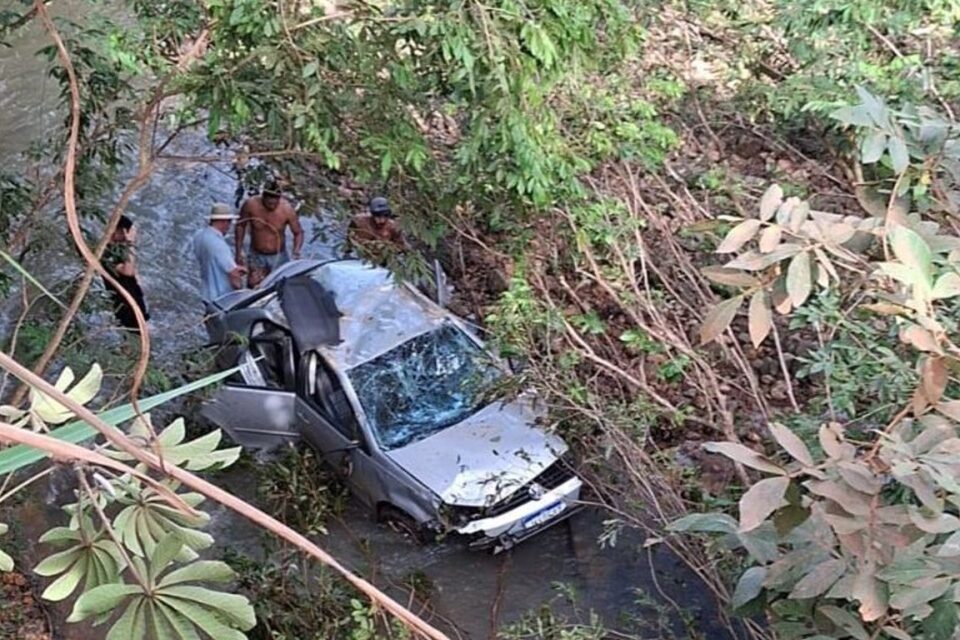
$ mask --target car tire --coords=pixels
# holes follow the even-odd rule
[[[386,504],[380,507],[378,514],[378,521],[387,526],[395,532],[410,540],[418,545],[423,545],[429,542],[429,538],[425,529],[408,514],[402,510],[389,504]]]

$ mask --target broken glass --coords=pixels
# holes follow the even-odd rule
[[[368,420],[381,446],[387,449],[402,447],[462,421],[480,409],[484,399],[484,393],[501,374],[488,355],[457,327],[448,323],[436,329],[418,336],[365,363],[350,370],[348,374]]]

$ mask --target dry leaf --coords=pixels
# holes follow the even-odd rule
[[[748,328],[752,344],[756,349],[762,343],[772,329],[773,324],[773,320],[766,293],[761,290],[755,293],[751,298],[748,310]]]
[[[810,260],[809,252],[801,252],[792,259],[787,270],[786,286],[788,294],[794,307],[799,307],[804,303],[810,294],[812,285],[811,281]]]
[[[716,253],[732,253],[737,251],[755,236],[761,225],[761,221],[754,219],[748,219],[735,226],[727,235],[716,250]]]
[[[768,227],[761,233],[758,245],[759,251],[762,253],[768,253],[774,250],[779,245],[782,235],[782,228],[778,225],[775,224]]]
[[[948,380],[948,371],[945,359],[941,357],[926,357],[921,366],[921,386],[923,393],[930,404],[936,404],[942,396],[945,390]]]
[[[772,423],[768,426],[774,438],[780,446],[796,460],[805,466],[810,467],[816,466],[807,447],[798,436],[792,432],[789,428],[779,423]]]
[[[760,219],[764,221],[770,220],[777,211],[783,200],[783,189],[777,184],[772,184],[765,192],[761,198],[759,205]]]
[[[764,522],[768,516],[781,507],[784,502],[784,497],[791,480],[785,476],[763,479],[755,484],[741,497],[739,502],[740,512],[740,533],[753,530]]]
[[[713,341],[726,330],[732,321],[743,300],[743,296],[735,296],[716,305],[706,316],[700,330],[700,344],[703,345]]]

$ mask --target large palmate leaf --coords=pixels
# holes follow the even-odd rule
[[[245,597],[216,591],[196,584],[206,582],[226,582],[233,578],[233,572],[225,563],[216,561],[200,561],[167,571],[174,559],[180,555],[184,542],[178,535],[166,535],[157,545],[146,561],[136,557],[132,560],[137,575],[144,583],[103,585],[86,592],[77,599],[69,620],[74,623],[96,616],[101,620],[111,618],[122,611],[106,636],[107,640],[136,640],[148,638],[199,638],[203,636],[216,640],[245,640],[243,632],[255,626],[254,610]]]
[[[131,480],[125,484],[117,483],[123,491],[117,495],[117,502],[126,506],[114,518],[114,528],[126,548],[136,556],[147,557],[152,556],[160,540],[174,533],[182,542],[181,559],[186,560],[197,558],[196,551],[209,547],[214,542],[211,536],[195,529],[209,522],[209,516],[201,511],[191,515],[171,507],[168,498],[153,487],[145,486],[137,480]],[[189,507],[195,507],[203,501],[203,496],[198,493],[177,494]],[[177,486],[171,482],[171,490]]]
[[[148,411],[176,398],[219,382],[237,372],[238,367],[226,371],[211,375],[169,391],[142,399],[139,403],[141,411]],[[40,460],[47,456],[46,452],[24,445],[17,445],[0,451],[0,476],[22,468]],[[94,436],[98,432],[85,422],[78,420],[51,431],[49,435],[65,442],[76,444]],[[115,426],[134,418],[137,414],[130,403],[97,414],[99,418],[108,424]]]
[[[43,592],[42,597],[51,601],[60,601],[69,596],[83,580],[83,591],[117,581],[124,564],[120,551],[103,527],[95,527],[89,518],[81,517],[78,522],[79,528],[58,527],[50,530],[40,538],[40,542],[66,548],[45,558],[35,567],[34,572],[44,577],[59,576]]]
[[[157,441],[151,444],[152,429],[148,413],[142,419],[138,418],[131,427],[129,435],[158,453],[165,462],[193,471],[227,467],[234,463],[240,455],[241,447],[216,450],[223,436],[220,430],[215,430],[196,439],[184,442],[186,432],[183,418],[176,419],[161,432],[157,434]],[[135,459],[128,453],[108,450],[107,455],[119,460],[129,461]]]

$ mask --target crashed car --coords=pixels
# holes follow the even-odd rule
[[[490,392],[508,371],[484,346],[464,322],[408,284],[396,282],[389,271],[355,260],[318,261],[298,260],[277,269],[257,290],[232,292],[210,305],[207,326],[212,342],[221,346],[220,367],[239,367],[240,373],[228,380],[204,406],[201,413],[244,447],[262,449],[300,440],[314,448],[381,520],[422,541],[452,533],[468,537],[471,546],[505,549],[571,516],[578,508],[582,482],[569,465],[567,444],[537,425],[540,414],[530,393],[509,399],[491,398]]]

